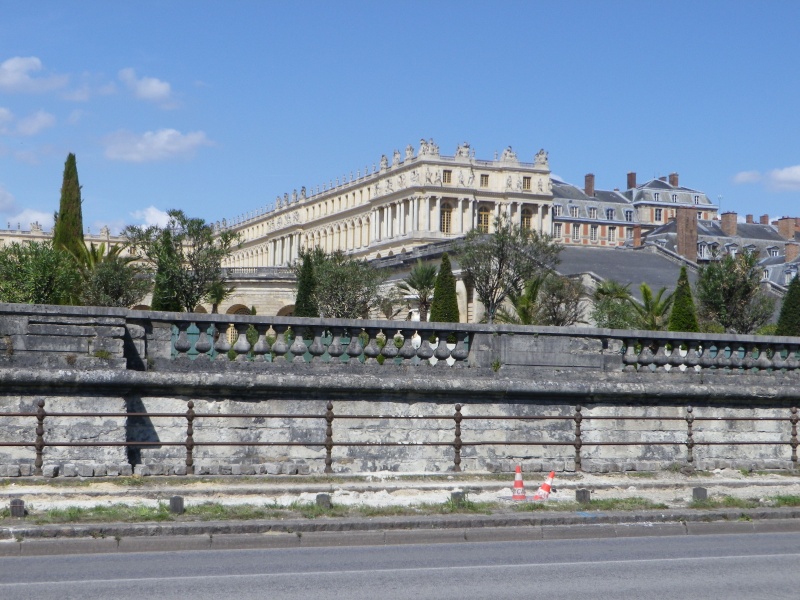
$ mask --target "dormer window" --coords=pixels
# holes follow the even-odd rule
[[[764,269],[762,273],[762,279],[767,280],[769,279],[769,271],[768,269]]]
[[[573,217],[578,217],[579,215],[579,208],[576,206],[571,206],[570,209],[570,216]]]
[[[614,220],[615,217],[614,213],[614,209],[606,209],[606,219],[609,220]]]
[[[597,217],[597,208],[591,206],[588,210],[589,218],[592,219],[596,219]]]
[[[678,201],[678,197],[677,194],[672,194],[671,196],[671,200],[674,204],[675,203]]]
[[[560,205],[553,205],[553,215],[554,217],[558,217],[562,216],[563,211],[563,207]]]
[[[628,222],[633,222],[633,211],[631,210],[626,210],[625,213],[625,221]]]
[[[660,193],[656,192],[655,192],[653,196],[655,201],[659,201],[660,199]]]
[[[779,256],[779,251],[777,247],[771,247],[767,249],[769,257],[775,257]]]
[[[695,205],[698,205],[700,202],[700,196],[698,195],[694,195],[693,197],[693,201]]]

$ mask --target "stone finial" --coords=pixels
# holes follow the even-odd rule
[[[414,151],[414,147],[410,144],[406,146],[405,151],[405,160],[408,160],[413,159]]]
[[[540,166],[549,167],[548,154],[544,149],[540,149],[537,153],[534,158],[534,165]]]
[[[388,169],[389,163],[388,164],[388,159],[385,154],[383,156],[382,154],[380,161],[380,165],[381,171]]]
[[[397,166],[399,165],[401,161],[401,157],[400,153],[398,149],[393,150],[393,155],[392,164],[393,166]]]

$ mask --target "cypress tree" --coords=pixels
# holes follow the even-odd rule
[[[793,277],[783,301],[777,326],[776,335],[785,336],[800,336],[800,275]]]
[[[453,274],[449,257],[447,253],[443,253],[442,260],[439,269],[434,290],[434,296],[430,313],[430,322],[447,322],[456,323],[460,322],[460,315],[458,305],[456,290],[456,282]]]
[[[294,316],[303,317],[319,317],[319,310],[315,299],[316,281],[312,256],[307,252],[303,257],[302,263],[298,277],[298,289],[295,303]]]
[[[79,182],[75,155],[71,152],[66,159],[64,170],[59,210],[53,232],[53,243],[55,248],[76,254],[80,254],[84,248],[84,240],[83,236],[81,188]]]
[[[682,265],[674,296],[673,305],[669,320],[668,331],[681,332],[699,332],[699,327],[694,302],[687,274],[686,267]]]
[[[180,312],[182,308],[177,293],[174,274],[179,266],[179,258],[172,242],[172,235],[168,229],[162,232],[161,238],[158,242],[160,246],[158,255],[151,307],[155,311],[165,311]]]

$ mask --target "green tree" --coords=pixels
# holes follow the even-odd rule
[[[81,246],[78,252],[71,253],[81,276],[81,284],[79,294],[80,303],[89,306],[129,307],[138,303],[145,297],[152,287],[152,278],[146,270],[135,263],[135,257],[121,255],[124,246],[116,244],[106,249],[105,243],[101,243],[97,246],[92,242],[89,247]]]
[[[319,310],[316,303],[315,292],[316,283],[313,260],[311,254],[303,254],[301,261],[301,265],[297,279],[297,294],[295,303],[294,316],[303,317],[319,317]]]
[[[521,293],[526,283],[541,274],[551,271],[559,261],[558,257],[562,247],[545,234],[513,224],[502,214],[494,222],[494,232],[487,234],[476,229],[469,232],[461,245],[459,261],[468,284],[473,287],[478,298],[485,308],[489,324],[493,323],[497,312],[510,292]]]
[[[775,301],[760,290],[761,271],[756,254],[745,250],[734,255],[728,254],[700,268],[695,288],[698,305],[698,313],[705,331],[717,324],[727,332],[749,334],[770,321],[774,312]]]
[[[222,280],[221,262],[239,242],[239,235],[227,230],[216,232],[203,219],[187,217],[181,210],[170,210],[166,227],[151,226],[146,228],[129,225],[123,232],[129,243],[132,253],[156,271],[153,307],[175,307],[188,312],[192,311],[208,293],[214,283]]]
[[[800,276],[796,275],[789,284],[787,292],[783,300],[775,334],[782,336],[800,336]]]
[[[552,272],[545,277],[540,289],[536,313],[536,320],[539,325],[564,327],[574,325],[581,321],[582,313],[581,301],[585,295],[585,291],[581,281],[561,276]]]
[[[456,281],[452,272],[452,268],[448,253],[443,253],[436,280],[430,315],[430,321],[435,322],[441,322],[460,323],[460,315],[456,290]]]
[[[53,246],[58,249],[64,250],[70,253],[79,253],[84,245],[82,213],[81,187],[79,183],[75,155],[71,152],[66,159],[63,175],[59,210],[56,217],[53,233]]]
[[[0,302],[66,305],[75,303],[78,293],[81,277],[73,259],[66,253],[54,248],[52,242],[37,242],[13,243],[0,249]]]
[[[673,304],[668,323],[668,330],[676,332],[699,332],[699,327],[695,307],[686,269],[686,267],[682,266],[673,297]]]
[[[219,305],[232,295],[235,290],[235,286],[228,286],[226,279],[219,279],[212,283],[204,299],[212,305],[211,314],[218,314]]]
[[[301,252],[300,260],[294,263],[293,267],[298,279],[304,257],[308,255],[311,259],[315,280],[313,298],[319,310],[320,317],[356,319],[366,317],[372,309],[377,308],[380,300],[380,287],[384,280],[384,275],[365,261],[349,257],[339,250],[328,254],[318,247],[311,250]]]
[[[631,310],[629,284],[624,285],[614,280],[604,280],[598,285],[593,294],[594,305],[591,312],[591,318],[597,327],[616,329],[632,329],[637,327],[636,312]]]
[[[525,283],[522,292],[510,291],[507,297],[508,302],[502,306],[498,308],[495,317],[496,322],[505,324],[526,325],[538,325],[538,304],[539,294],[546,276],[547,275],[540,275]]]
[[[412,269],[408,277],[397,284],[397,288],[402,294],[416,296],[418,303],[420,317],[420,321],[424,322],[428,320],[428,315],[431,305],[437,280],[437,269],[435,265],[425,264],[419,258],[417,263]]]
[[[652,290],[648,284],[644,283],[640,284],[642,299],[642,304],[638,303],[632,297],[629,303],[636,313],[637,317],[636,328],[644,330],[661,331],[665,329],[667,325],[671,306],[673,301],[673,294],[669,294],[664,298],[667,288],[661,288],[655,296]]]

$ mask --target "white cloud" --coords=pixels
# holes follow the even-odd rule
[[[779,169],[774,169],[767,174],[767,183],[772,187],[781,190],[800,190],[800,165],[796,165]]]
[[[145,77],[137,78],[135,71],[131,68],[126,68],[119,71],[119,78],[128,88],[132,90],[137,98],[158,103],[165,108],[175,107],[172,101],[172,91],[169,83],[152,77]]]
[[[78,123],[87,113],[85,111],[78,109],[71,112],[67,120],[68,124],[74,125]]]
[[[43,92],[60,88],[66,85],[68,81],[68,77],[64,75],[53,75],[34,78],[31,74],[42,70],[42,64],[40,59],[36,57],[13,57],[0,63],[0,91],[11,92]]]
[[[0,213],[4,213],[12,211],[16,209],[16,204],[14,196],[7,190],[4,187],[0,186]]]
[[[18,225],[22,230],[28,230],[33,223],[39,223],[45,229],[51,229],[53,225],[53,213],[48,213],[31,209],[25,209],[17,214],[9,217],[5,219],[6,225],[10,224],[11,229],[17,229]]]
[[[761,176],[760,172],[753,170],[749,171],[743,171],[738,173],[734,176],[733,181],[736,184],[742,184],[755,183],[761,180]]]
[[[51,114],[41,110],[18,121],[16,130],[18,134],[27,136],[34,135],[45,129],[54,125],[56,121],[55,117]]]
[[[0,134],[4,134],[8,132],[7,125],[13,121],[13,113],[9,110],[0,106]]]
[[[203,131],[191,132],[184,134],[174,129],[163,129],[154,132],[150,131],[139,135],[125,131],[116,132],[106,138],[105,156],[110,159],[131,162],[141,162],[156,161],[189,156],[193,155],[196,149],[202,146],[213,145]]]
[[[89,100],[91,96],[91,90],[89,86],[84,84],[78,88],[64,92],[63,94],[63,98],[70,101],[79,102],[85,102]]]
[[[150,206],[143,210],[135,211],[129,214],[136,220],[142,221],[145,226],[153,226],[165,227],[169,220],[169,215],[165,212],[153,206]]]

